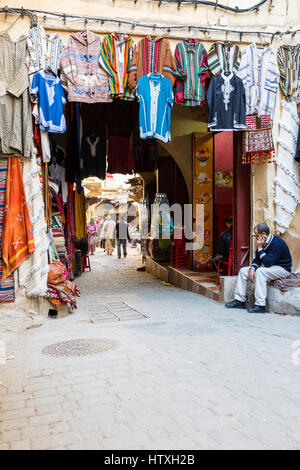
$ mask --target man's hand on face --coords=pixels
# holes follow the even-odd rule
[[[265,238],[264,240],[263,236],[261,236],[257,238],[257,248],[260,249],[262,248],[265,242]]]
[[[253,284],[255,275],[255,270],[251,268],[249,271],[249,278],[250,282],[252,282]]]

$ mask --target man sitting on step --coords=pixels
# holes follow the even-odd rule
[[[279,279],[284,279],[290,275],[292,267],[292,260],[289,248],[284,240],[274,235],[270,234],[270,228],[265,224],[258,224],[254,229],[254,233],[257,243],[257,247],[256,256],[250,267],[242,268],[239,273],[233,301],[224,305],[228,308],[246,308],[245,301],[246,301],[247,281],[255,282],[255,305],[247,310],[251,313],[265,313],[265,309],[267,293],[267,285],[268,281]]]

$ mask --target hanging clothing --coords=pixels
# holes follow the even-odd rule
[[[300,127],[299,125],[298,135],[297,144],[296,146],[295,159],[299,164],[300,162]]]
[[[3,263],[1,251],[1,246],[0,248],[0,303],[9,302],[15,302],[15,289],[14,274],[12,274],[2,281],[2,269]],[[3,225],[5,204],[5,197],[6,189],[7,175],[8,161],[4,160],[0,162],[0,240],[2,240]]]
[[[49,166],[49,173],[51,177],[55,179],[56,182],[60,184],[61,188],[63,203],[66,203],[68,198],[68,186],[66,180],[65,173],[66,175],[65,168],[60,165],[53,163],[53,164]]]
[[[95,176],[101,179],[105,179],[106,175],[106,139],[107,138],[90,134],[82,137],[81,146],[81,179],[87,178],[91,176]]]
[[[26,53],[26,36],[21,36],[17,41],[13,41],[7,33],[0,33],[0,153],[11,156],[33,157],[33,136],[31,105],[28,89],[29,85],[28,74],[28,69],[25,63]]]
[[[116,33],[112,33],[105,36],[103,40],[100,56],[100,64],[110,77],[110,94],[115,98],[119,98],[125,100],[135,100],[135,94],[128,84],[128,73],[132,60],[135,47],[132,39],[130,36]]]
[[[107,113],[110,107],[114,105],[114,102],[109,104],[105,103],[93,103],[95,104],[81,103],[80,106],[80,110],[82,133],[83,136],[92,134],[97,136],[106,137],[106,133]],[[114,116],[117,118],[119,116]]]
[[[298,105],[300,102],[300,44],[294,46],[283,46],[279,47],[277,56],[280,74],[280,86],[284,95],[288,100],[296,102]]]
[[[246,93],[247,114],[269,115],[273,121],[280,76],[275,54],[269,46],[262,48],[257,47],[256,44],[252,44],[243,50],[240,67],[237,75],[241,78],[244,84]]]
[[[177,73],[179,78],[176,82],[175,102],[187,106],[202,106],[205,101],[205,80],[208,74],[207,61],[207,53],[203,45],[196,39],[186,39],[176,45],[175,54],[175,60],[177,68]]]
[[[300,200],[300,189],[299,168],[294,158],[297,144],[297,139],[299,126],[299,122],[296,103],[283,100],[281,103],[282,108],[280,122],[280,131],[278,141],[278,148],[276,158],[275,196],[276,214],[275,220],[277,233],[281,234],[288,230],[291,222],[295,214],[297,206]]]
[[[228,74],[232,72],[232,73],[236,74],[239,70],[241,59],[241,52],[239,46],[238,46],[232,42],[215,42],[209,50],[207,59],[208,63],[208,67],[210,71],[213,75],[218,75],[223,72]]]
[[[174,86],[176,73],[176,66],[169,40],[159,36],[154,39],[149,36],[147,36],[139,42],[135,50],[129,72],[129,79],[128,81],[131,88],[136,89],[138,82],[141,77],[150,73],[161,74],[170,80],[172,87]]]
[[[27,52],[26,61],[30,75],[31,75],[41,70],[45,71],[48,68],[53,74],[57,75],[59,67],[59,63],[64,47],[63,43],[57,33],[47,35],[42,25],[38,25],[30,28],[27,40]]]
[[[68,101],[92,103],[101,102],[112,102],[109,90],[108,76],[102,69],[99,63],[101,47],[101,41],[100,37],[88,30],[71,34],[68,43],[61,56],[60,65],[62,72],[61,78],[67,89],[68,93]]]
[[[207,99],[209,108],[208,127],[211,131],[238,131],[246,129],[246,106],[245,91],[243,83],[241,79],[232,73],[228,76],[223,74],[212,77],[212,78],[207,95]]]
[[[80,145],[81,141],[80,124],[80,103],[68,103],[66,111],[67,125],[67,139],[66,137],[67,144],[65,164],[66,174],[66,181],[70,183],[76,182],[79,191],[81,188],[80,171],[81,152]]]
[[[36,248],[32,254],[24,260],[18,269],[18,278],[19,286],[25,287],[26,295],[30,297],[44,296],[47,290],[47,278],[49,269],[48,264],[48,257],[49,239],[47,235],[47,225],[45,221],[44,204],[42,194],[42,187],[39,176],[39,168],[36,162],[35,158],[24,162],[23,167],[23,177],[25,193],[32,227],[34,243]]]
[[[35,248],[32,226],[31,222],[25,194],[21,165],[19,157],[10,157],[8,164],[7,182],[6,186],[5,205],[3,228],[3,235],[1,243],[3,262],[3,270],[2,279],[6,278],[19,267],[30,254],[34,252]]]
[[[173,95],[171,83],[167,78],[160,74],[150,74],[140,77],[137,90],[137,96],[140,103],[139,114],[140,136],[143,139],[153,137],[166,142],[171,141],[171,133],[170,129],[171,119],[171,109],[173,105]]]
[[[75,190],[74,194],[74,198],[75,220],[75,230],[76,240],[80,240],[85,237],[86,237],[86,226],[87,228],[86,220],[86,216],[85,197],[83,189],[80,194],[79,192],[78,194],[78,190]]]
[[[73,185],[69,183],[68,184],[68,196],[67,213],[66,236],[66,246],[68,254],[71,260],[75,260],[75,224],[74,201],[74,196]]]
[[[149,138],[147,139],[140,139],[139,119],[139,115],[138,104],[135,108],[134,117],[134,124],[132,142],[132,152],[134,160],[135,170],[137,173],[142,172],[153,172],[155,169],[156,162],[159,158],[158,153],[158,147],[157,140]]]
[[[64,93],[60,79],[50,74],[45,73],[43,70],[34,74],[32,81],[32,87],[30,93],[34,98],[38,100],[38,116],[40,130],[52,133],[64,133],[66,130],[66,122],[63,110],[63,106],[66,102]]]
[[[135,166],[130,143],[130,138],[127,137],[111,136],[108,143],[108,167],[107,169],[108,173],[115,174],[113,173],[128,174],[134,172]]]

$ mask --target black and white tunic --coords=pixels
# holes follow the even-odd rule
[[[246,106],[245,89],[242,80],[232,73],[227,76],[223,73],[212,78],[208,91],[207,98],[209,109],[208,128],[212,131],[240,131],[246,129]]]

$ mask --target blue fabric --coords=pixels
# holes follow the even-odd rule
[[[160,74],[148,74],[140,78],[138,82],[137,95],[139,102],[139,116],[140,138],[142,139],[155,138],[167,142],[171,140],[170,126],[171,122],[171,110],[173,103],[173,95],[171,83],[168,79]],[[155,106],[155,91],[158,91],[157,104]]]
[[[280,266],[290,272],[292,268],[292,260],[289,248],[284,240],[272,234],[269,241],[264,247],[264,248],[256,251],[256,256],[252,263],[251,268],[257,269],[262,266],[265,267]]]
[[[58,77],[48,74],[43,71],[35,73],[32,80],[31,95],[36,99],[38,99],[38,106],[39,110],[38,114],[39,118],[39,126],[41,130],[53,133],[64,133],[66,130],[66,122],[63,110],[63,106],[66,102],[61,82]]]

